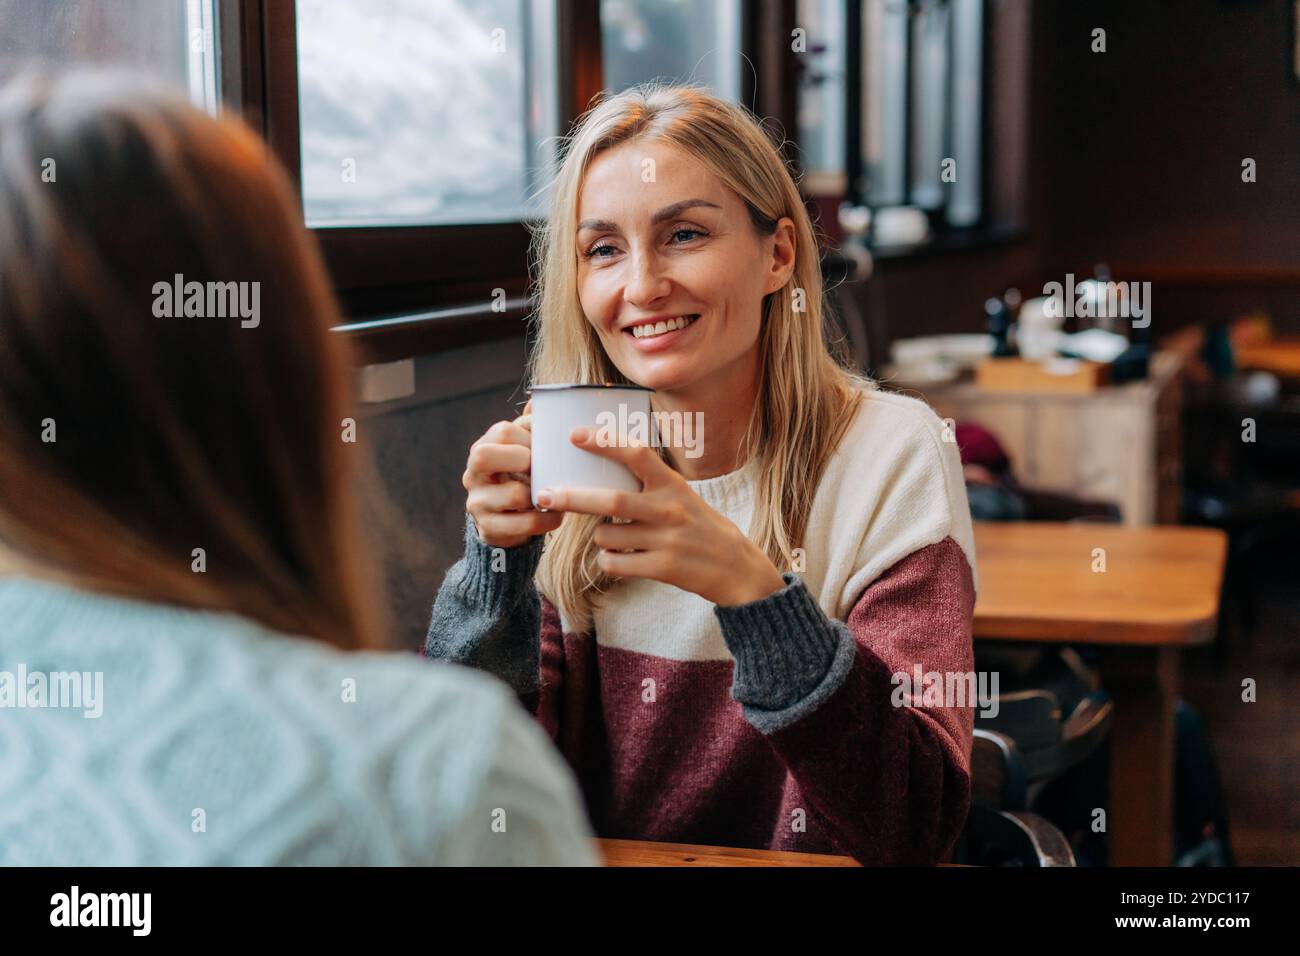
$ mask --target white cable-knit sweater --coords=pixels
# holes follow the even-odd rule
[[[347,864],[587,864],[597,862],[575,785],[544,736],[500,683],[462,668],[437,668],[410,655],[340,652],[321,643],[274,634],[238,617],[184,610],[92,594],[26,578],[0,579],[0,865]],[[49,707],[55,696],[69,704],[71,684],[49,680],[50,673],[93,675],[81,690],[95,697],[93,674],[102,674],[102,694],[79,707]]]

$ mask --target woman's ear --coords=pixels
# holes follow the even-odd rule
[[[794,269],[796,257],[795,230],[793,219],[784,216],[778,221],[772,238],[773,242],[769,278],[765,288],[765,293],[773,292],[784,287],[789,281]]]

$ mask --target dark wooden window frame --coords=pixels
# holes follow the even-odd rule
[[[529,231],[524,222],[474,225],[347,228],[314,230],[349,321],[337,330],[356,339],[362,361],[388,361],[520,334],[530,308],[528,271]],[[297,184],[301,173],[295,0],[220,0],[223,99],[259,130]],[[742,38],[759,78],[744,70],[741,93],[760,115],[774,117],[788,136],[795,134],[795,96],[788,38],[794,25],[794,0],[756,0],[742,4]],[[565,131],[586,110],[602,87],[600,0],[557,0],[560,129]],[[506,290],[506,310],[492,311],[493,290]]]

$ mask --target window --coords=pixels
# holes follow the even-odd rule
[[[846,58],[847,12],[844,0],[799,0],[797,7],[797,32],[792,42],[799,66],[798,126],[802,160],[807,183],[833,181],[842,195],[846,153],[845,127],[846,105]]]
[[[29,0],[0,0],[0,68],[6,75],[32,63],[112,65],[147,71],[169,82],[199,105],[215,113],[218,107],[219,80],[215,0],[60,0],[56,2],[33,2]]]
[[[963,173],[951,184],[946,217],[953,226],[972,226],[983,218],[981,183],[985,174],[982,166],[984,95],[983,88],[984,14],[982,0],[957,0],[953,8],[953,32],[952,63],[953,81],[951,127],[953,154]]]
[[[296,7],[302,192],[307,225],[315,227],[466,224],[516,221],[537,214],[542,189],[554,168],[554,136],[558,130],[555,0],[300,0]]]
[[[728,99],[741,100],[743,59],[741,55],[742,14],[739,0],[601,0],[600,13],[605,88],[617,91],[654,79],[699,83]]]
[[[868,202],[875,206],[906,203],[905,167],[906,145],[908,23],[909,13],[906,0],[866,0],[863,22],[863,76],[864,84],[863,107],[865,183],[860,185]]]
[[[599,92],[654,79],[695,82],[752,107],[794,135],[795,93],[787,32],[793,24],[793,3],[743,0],[0,0],[0,71],[8,72],[30,60],[116,64],[160,75],[207,109],[235,111],[261,133],[300,189],[306,225],[313,229],[354,335],[378,361],[515,334],[529,309],[529,219],[542,213],[561,135]],[[820,156],[848,150],[836,144],[837,115],[828,109]]]
[[[981,219],[983,72],[983,0],[863,0],[862,33],[863,132],[859,197],[874,207],[905,205],[918,206],[949,226],[972,226]]]

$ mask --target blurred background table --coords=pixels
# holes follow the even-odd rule
[[[1215,529],[1172,527],[1130,528],[1104,524],[976,523],[975,538],[979,586],[974,622],[975,639],[1096,646],[1103,685],[1115,701],[1111,756],[1110,862],[1114,865],[1171,865],[1173,821],[1174,721],[1180,649],[1209,642],[1213,637],[1226,552],[1227,535]]]

